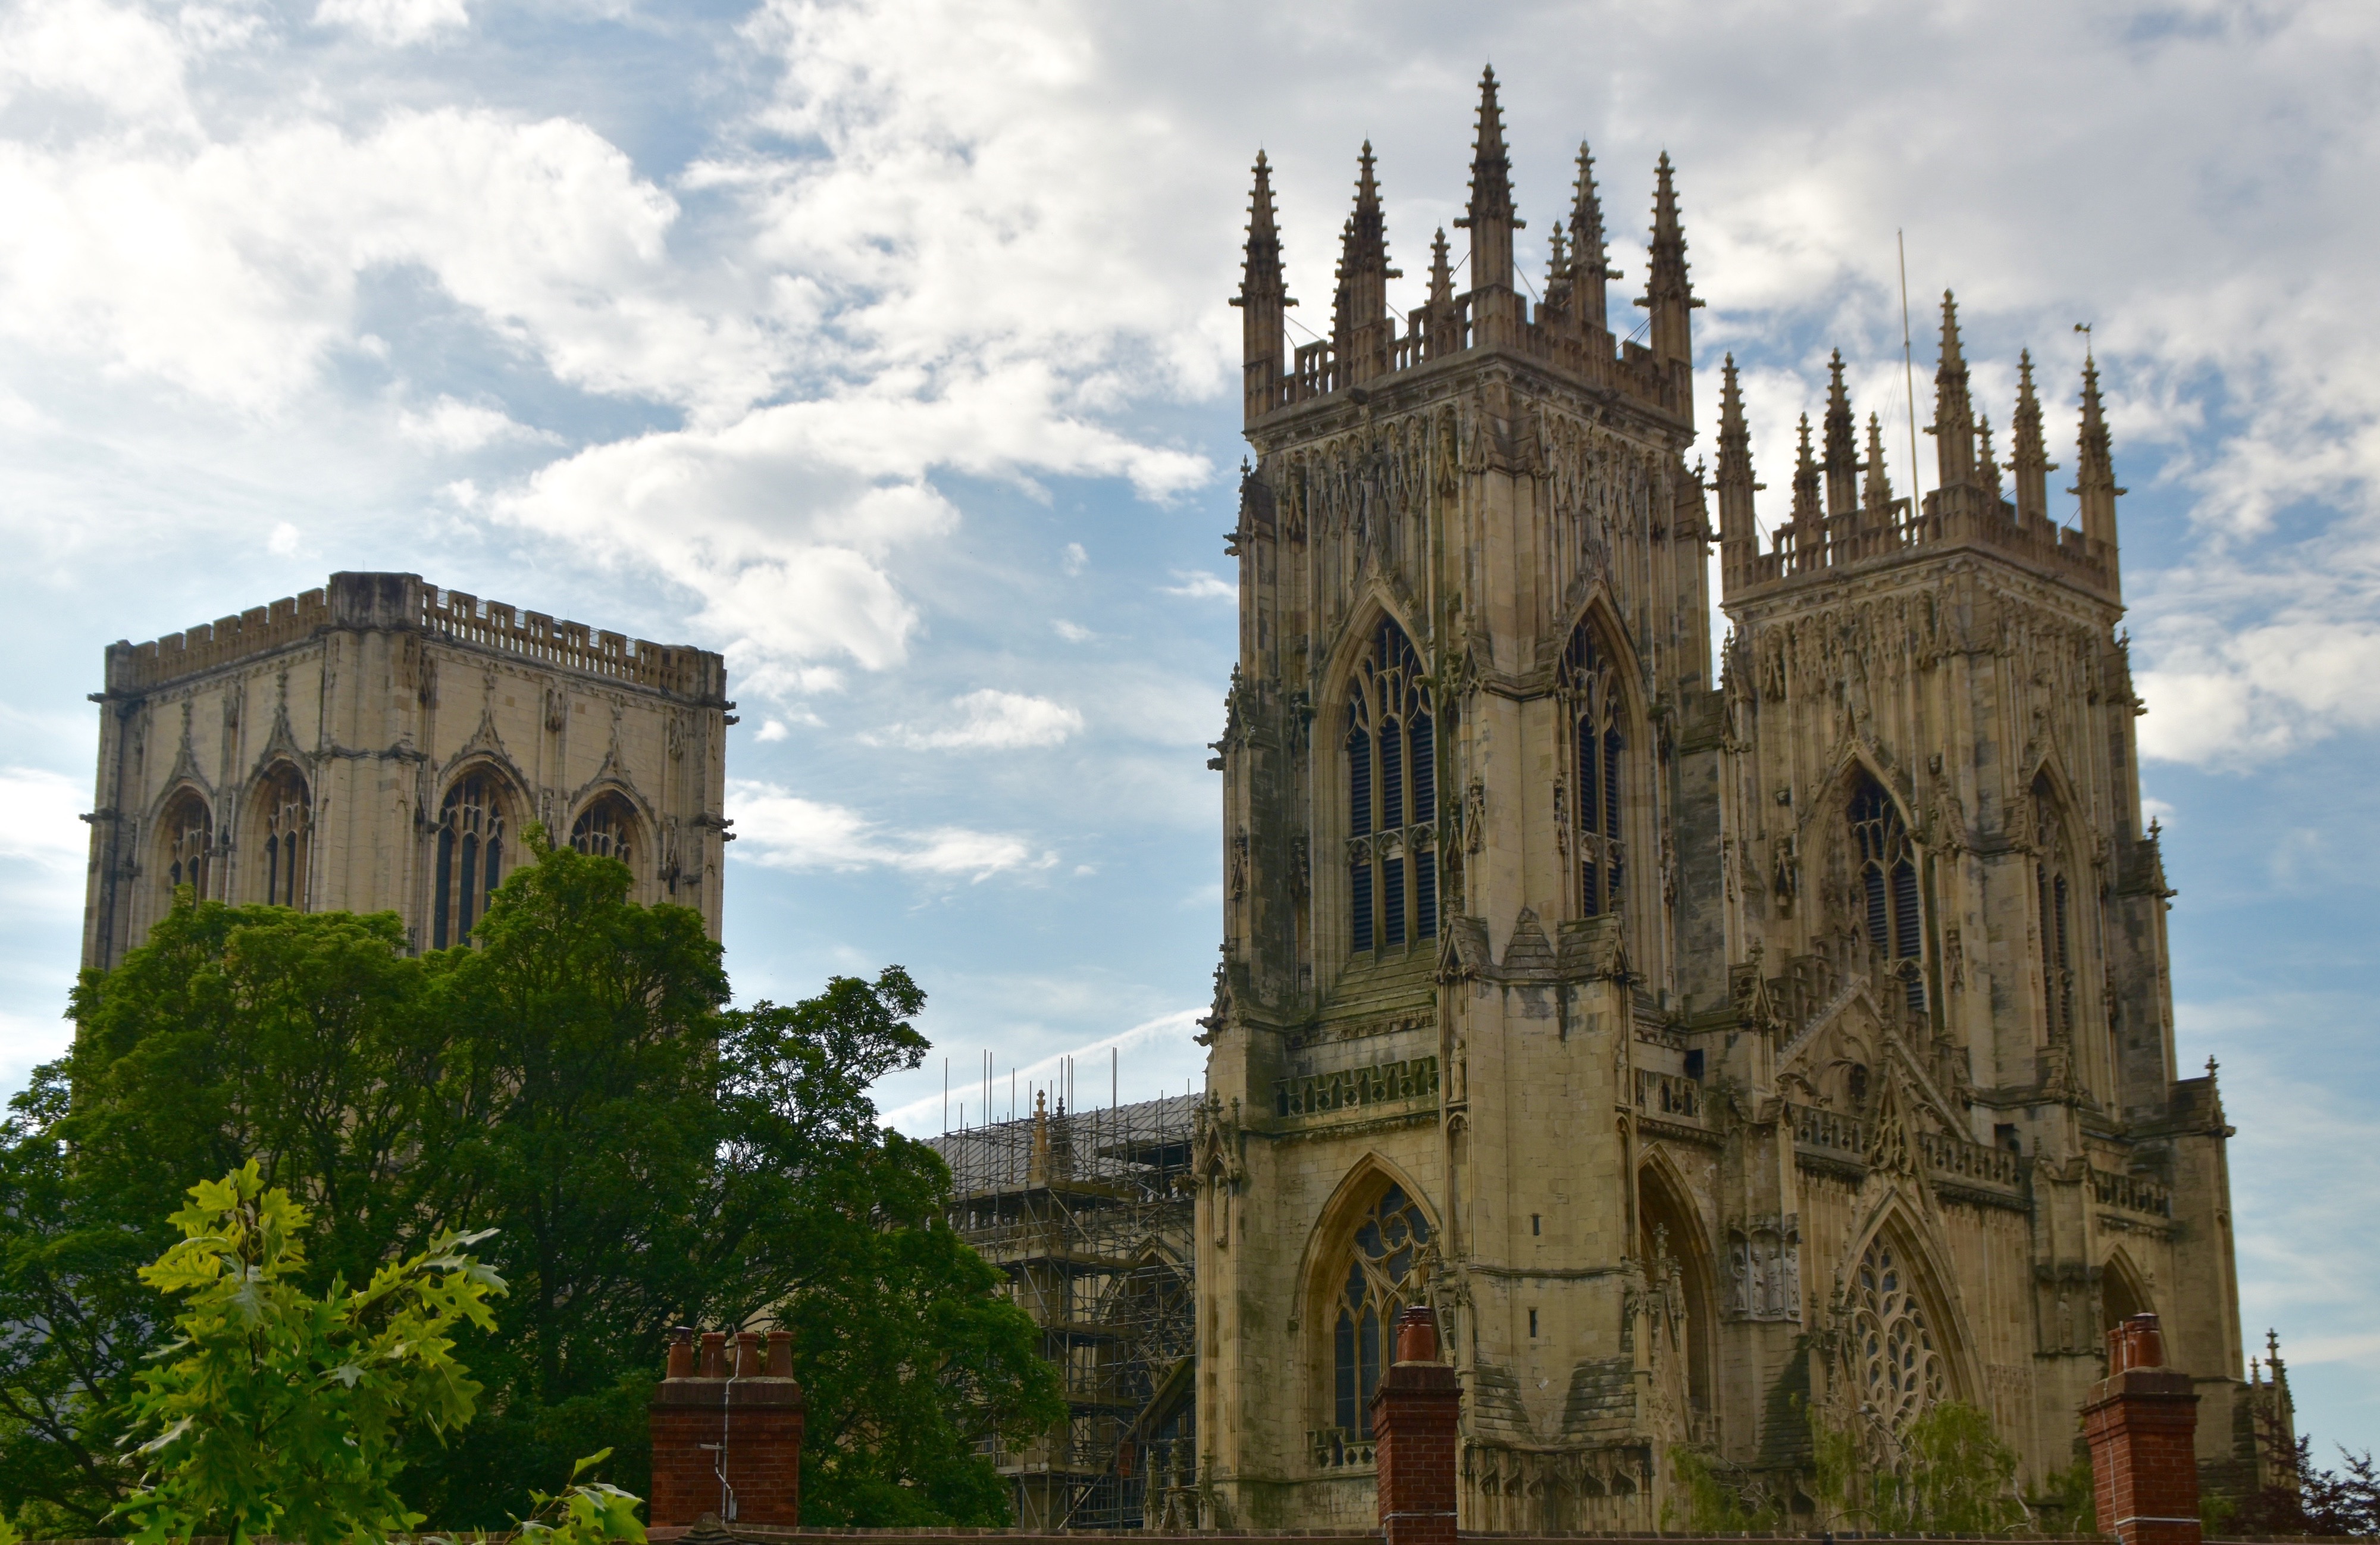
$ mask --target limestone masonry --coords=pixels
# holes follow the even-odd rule
[[[148,644],[117,643],[107,650],[101,737],[83,951],[86,967],[110,967],[140,943],[186,883],[202,899],[401,914],[416,949],[459,943],[520,853],[526,826],[541,821],[554,841],[625,858],[637,878],[636,897],[698,907],[714,938],[719,934],[725,725],[731,724],[722,657],[692,648],[659,646],[435,587],[410,574],[340,573],[320,589]]]
[[[1208,1526],[1265,1528],[1370,1525],[1378,1438],[1370,1414],[1400,1309],[1427,1306],[1462,1387],[1458,1513],[1465,1530],[1655,1529],[1676,1502],[1672,1452],[1691,1444],[1804,1516],[1814,1429],[1846,1431],[1880,1465],[1926,1407],[1953,1398],[1985,1410],[2033,1483],[2074,1463],[2110,1326],[2155,1311],[2175,1385],[2197,1395],[2196,1463],[2224,1490],[2255,1483],[2257,1427],[2287,1426],[2286,1386],[2243,1380],[2223,1110],[2215,1076],[2175,1067],[2159,839],[2140,810],[2110,449],[2095,365],[2082,374],[2071,526],[2051,511],[2044,408],[2026,357],[2002,465],[1970,391],[1953,301],[1942,303],[1930,485],[1916,503],[1888,483],[1876,418],[1855,418],[1838,356],[1824,422],[1803,425],[1789,507],[1762,546],[1743,404],[1726,366],[1714,467],[1693,467],[1693,295],[1670,164],[1658,167],[1643,344],[1608,313],[1605,225],[1585,150],[1537,305],[1516,291],[1509,166],[1491,74],[1478,113],[1463,293],[1439,233],[1424,305],[1400,319],[1369,147],[1343,234],[1328,340],[1285,348],[1282,262],[1266,160],[1258,156],[1241,292],[1248,469],[1235,532],[1242,637],[1222,738],[1224,933],[1196,1149],[1196,1438]],[[1713,660],[1706,573],[1716,545],[1730,638]]]

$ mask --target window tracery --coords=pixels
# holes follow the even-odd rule
[[[159,838],[162,848],[159,868],[168,906],[179,885],[191,885],[200,900],[210,899],[210,877],[213,840],[212,812],[203,799],[194,790],[186,789],[168,805],[159,822]]]
[[[1413,940],[1437,937],[1439,892],[1435,828],[1435,724],[1421,663],[1402,627],[1383,618],[1351,682],[1344,748],[1348,806],[1350,936],[1356,953],[1403,946]]]
[[[633,867],[636,848],[636,816],[627,800],[616,793],[606,793],[596,797],[576,819],[570,836],[570,845],[581,853],[615,858]]]
[[[1868,942],[1887,969],[1902,979],[1910,1010],[1921,1014],[1926,1007],[1926,988],[1920,960],[1923,936],[1917,853],[1897,805],[1873,777],[1863,774],[1849,801],[1848,815],[1856,864],[1855,889],[1863,914],[1862,920]]]
[[[1433,1235],[1422,1210],[1397,1185],[1390,1185],[1353,1232],[1347,1273],[1341,1283],[1333,1332],[1334,1413],[1339,1429],[1367,1440],[1371,1435],[1369,1408],[1385,1367],[1393,1358],[1393,1328],[1398,1312],[1411,1301],[1419,1284],[1415,1271]]]
[[[1571,714],[1581,908],[1586,918],[1618,913],[1621,909],[1627,858],[1623,823],[1623,755],[1625,748],[1622,708],[1615,673],[1588,624],[1582,622],[1573,630],[1557,675]]]
[[[1862,1402],[1882,1424],[1897,1434],[1905,1430],[1910,1421],[1944,1396],[1944,1364],[1908,1268],[1895,1246],[1880,1234],[1864,1250],[1854,1282],[1852,1354]]]
[[[464,942],[486,908],[488,896],[501,884],[506,828],[505,802],[500,782],[491,772],[473,772],[456,783],[443,802],[436,837],[432,915],[432,947],[443,948]]]
[[[261,790],[257,809],[262,835],[259,849],[263,873],[262,898],[266,905],[304,909],[310,845],[310,793],[298,770],[285,762],[272,772]]]

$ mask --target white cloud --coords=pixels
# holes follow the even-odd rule
[[[756,733],[755,739],[762,743],[781,742],[789,738],[790,732],[787,726],[782,720],[771,717]]]
[[[468,453],[503,441],[558,442],[559,436],[515,421],[500,408],[468,403],[442,394],[427,411],[401,410],[395,426],[400,439],[432,451],[451,454]]]
[[[1043,698],[987,688],[960,696],[949,704],[955,716],[948,721],[893,726],[880,736],[862,737],[871,744],[890,744],[922,749],[989,748],[1006,749],[1058,745],[1082,730],[1085,722],[1079,711]]]
[[[1081,542],[1068,542],[1063,550],[1061,560],[1061,571],[1069,578],[1079,576],[1087,567],[1088,558],[1087,551]]]
[[[298,528],[290,522],[281,521],[274,526],[266,541],[267,551],[277,556],[294,556],[298,550],[301,535]]]
[[[1173,586],[1159,587],[1162,593],[1194,599],[1217,599],[1236,601],[1238,594],[1236,586],[1209,572],[1176,570],[1173,575],[1180,583]]]
[[[1096,636],[1091,630],[1073,622],[1063,619],[1052,619],[1052,629],[1062,639],[1070,643],[1083,643],[1092,640]]]
[[[1002,872],[1046,870],[1057,862],[1055,853],[1039,853],[1022,836],[944,826],[905,831],[890,829],[845,807],[804,798],[779,785],[748,780],[730,780],[727,805],[740,840],[729,850],[736,858],[776,869],[855,870],[879,867],[944,879],[965,878],[978,882]]]
[[[21,766],[0,767],[0,903],[7,911],[52,916],[79,914],[83,904],[90,840],[88,826],[79,819],[88,798],[88,786],[51,771]]]
[[[0,105],[19,93],[86,100],[121,117],[147,123],[170,132],[185,132],[192,126],[185,84],[181,44],[171,30],[136,7],[116,7],[97,0],[32,0],[13,8],[0,22]]]
[[[321,0],[314,16],[316,25],[350,28],[385,47],[399,47],[426,42],[447,30],[467,29],[470,20],[464,0]]]

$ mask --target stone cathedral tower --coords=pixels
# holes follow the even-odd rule
[[[1678,1445],[1695,1446],[1799,1510],[1815,1422],[1851,1431],[1883,1462],[1911,1421],[1942,1400],[1980,1406],[2035,1480],[2073,1462],[2077,1410],[2113,1319],[2154,1308],[2201,1392],[2201,1458],[2217,1473],[2247,1451],[2222,1114],[2214,1077],[2176,1077],[2157,837],[2140,821],[2108,442],[2093,371],[2083,380],[2079,529],[2057,522],[2029,358],[2005,475],[1976,411],[1947,297],[1935,420],[1937,482],[1915,508],[1888,485],[1873,418],[1862,441],[1838,367],[1816,444],[1805,422],[1790,516],[1762,550],[1742,405],[1727,367],[1714,483],[1685,461],[1694,436],[1692,286],[1670,162],[1657,168],[1643,344],[1608,311],[1605,225],[1586,151],[1537,305],[1516,289],[1513,201],[1492,72],[1482,83],[1461,293],[1443,231],[1432,246],[1427,302],[1400,320],[1369,146],[1342,237],[1329,341],[1284,349],[1285,291],[1267,162],[1258,156],[1242,286],[1249,469],[1236,530],[1242,646],[1223,736],[1226,918],[1199,1141],[1197,1435],[1213,1525],[1370,1525],[1368,1403],[1398,1308],[1431,1304],[1463,1382],[1462,1524],[1480,1530],[1658,1527]],[[1713,662],[1706,574],[1716,543],[1732,637]]]

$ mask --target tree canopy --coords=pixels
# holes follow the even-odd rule
[[[114,971],[87,974],[75,991],[76,1045],[14,1100],[0,1142],[0,1488],[33,1527],[93,1532],[138,1478],[121,1456],[135,1372],[169,1330],[136,1273],[175,1241],[171,1218],[190,1186],[255,1162],[261,1185],[285,1189],[305,1214],[299,1286],[365,1281],[453,1230],[493,1229],[477,1253],[510,1284],[486,1328],[458,1327],[455,1355],[484,1387],[468,1441],[415,1432],[399,1485],[406,1504],[441,1527],[505,1527],[527,1482],[562,1483],[577,1456],[610,1447],[612,1479],[641,1492],[649,1471],[645,1408],[668,1326],[775,1320],[793,1331],[809,1402],[804,1513],[816,1523],[1004,1523],[1005,1496],[978,1444],[1041,1430],[1064,1408],[1030,1323],[944,1222],[950,1175],[931,1149],[880,1127],[868,1088],[886,1072],[920,1064],[922,991],[896,966],[870,980],[838,977],[804,1003],[732,1008],[720,951],[691,909],[634,904],[625,865],[548,845],[540,833],[466,946],[411,956],[398,918],[183,901]]]

